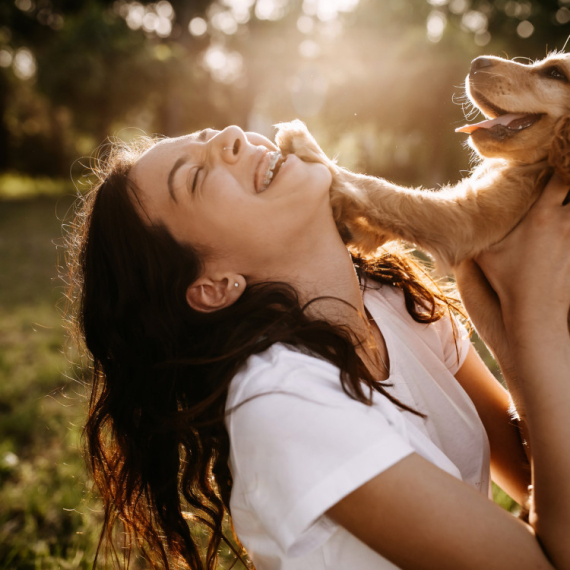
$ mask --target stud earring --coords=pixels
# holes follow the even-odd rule
[[[235,288],[239,287],[239,283],[237,282],[235,282],[234,285],[234,287],[237,287]]]

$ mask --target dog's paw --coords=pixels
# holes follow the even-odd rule
[[[362,217],[357,217],[343,223],[346,234],[341,236],[347,245],[361,256],[366,256],[374,253],[383,245],[394,238],[389,233],[385,232],[378,228],[372,227],[366,218]]]
[[[324,152],[319,146],[314,138],[309,132],[306,126],[302,121],[296,119],[290,122],[277,123],[277,133],[275,139],[280,150],[283,155],[294,154],[306,162],[317,162],[326,165],[333,173],[337,170],[334,162],[328,158]]]
[[[559,120],[555,128],[554,138],[549,153],[549,164],[555,171],[566,183],[570,184],[570,114]]]
[[[367,183],[362,178],[340,167],[325,154],[302,121],[295,120],[290,122],[277,124],[276,141],[283,155],[294,154],[306,162],[318,162],[328,167],[332,175],[332,181],[330,190],[331,204],[335,221],[340,234],[344,242],[362,255],[373,254],[382,244],[395,238],[382,229],[372,224],[368,215],[371,205],[365,189]]]
[[[371,205],[365,190],[352,173],[340,167],[333,175],[330,192],[331,204],[334,218],[345,243],[351,246],[361,255],[368,255],[374,252],[387,241],[394,238],[377,225],[372,225],[369,216]]]

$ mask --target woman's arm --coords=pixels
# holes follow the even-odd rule
[[[467,393],[475,406],[487,433],[490,445],[492,479],[506,492],[521,505],[525,503],[528,495],[528,487],[531,483],[530,458],[526,455],[517,421],[513,420],[510,412],[511,400],[508,392],[491,373],[476,351],[474,347],[470,346],[468,354],[462,366],[458,371],[455,376],[458,381]]]
[[[531,500],[530,520],[543,546],[557,567],[570,568],[570,446],[570,424],[566,418],[570,405],[570,336],[568,314],[570,303],[570,256],[567,251],[570,240],[570,205],[563,206],[569,188],[554,177],[526,218],[512,234],[477,260],[499,298],[514,371],[513,385],[523,403],[532,452],[532,475],[534,494]]]
[[[509,236],[478,261],[498,296],[503,310],[504,329],[516,375],[516,388],[525,410],[532,452],[532,477],[534,492],[531,502],[530,526],[517,519],[484,497],[468,485],[446,473],[416,454],[410,455],[374,478],[329,509],[328,514],[373,549],[403,568],[503,569],[570,568],[570,423],[567,418],[570,407],[570,337],[568,329],[568,310],[570,306],[570,206],[561,206],[567,190],[557,181],[552,181],[525,219]]]
[[[527,570],[553,570],[552,566],[535,538],[533,528],[510,514],[467,484],[440,469],[414,452],[378,475],[337,503],[327,511],[328,515],[376,552],[387,558],[400,568],[412,570],[504,570],[508,569]]]

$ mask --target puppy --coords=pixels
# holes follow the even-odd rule
[[[383,179],[351,172],[339,166],[325,155],[301,121],[279,124],[276,140],[283,155],[293,153],[307,161],[324,163],[332,173],[331,202],[336,223],[346,243],[362,255],[370,254],[387,241],[401,239],[431,254],[440,273],[445,273],[504,238],[518,223],[532,205],[554,170],[570,184],[570,54],[553,54],[542,61],[527,65],[495,57],[479,57],[473,61],[467,80],[467,92],[471,101],[489,120],[457,129],[470,135],[470,144],[483,159],[471,175],[457,184],[434,191],[401,187]]]
[[[511,358],[498,298],[472,258],[506,236],[518,223],[536,200],[553,171],[570,185],[570,55],[554,53],[541,61],[528,65],[490,56],[474,59],[467,80],[467,94],[474,105],[487,116],[488,120],[456,129],[470,135],[470,144],[482,160],[472,174],[455,185],[435,191],[405,188],[382,179],[350,172],[329,160],[300,121],[278,125],[277,142],[283,154],[295,153],[304,160],[322,162],[332,172],[331,202],[337,226],[346,243],[360,254],[367,255],[389,240],[402,239],[433,255],[440,274],[455,270],[458,289],[466,309],[477,317],[476,330],[497,359],[506,378],[516,382],[516,364]],[[525,415],[524,404],[514,390],[512,398],[511,418],[517,420]],[[518,516],[528,521],[528,503]]]

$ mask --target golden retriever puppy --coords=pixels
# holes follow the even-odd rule
[[[415,245],[434,256],[439,272],[446,272],[502,239],[514,228],[536,199],[554,168],[570,184],[570,154],[567,150],[570,143],[570,55],[553,54],[542,61],[528,65],[489,56],[474,59],[467,80],[467,92],[472,102],[487,116],[488,120],[456,130],[470,134],[470,144],[483,159],[471,175],[457,184],[434,191],[401,187],[380,178],[354,173],[339,166],[325,155],[301,121],[278,124],[277,143],[283,155],[294,153],[304,160],[325,163],[332,173],[331,202],[336,222],[346,243],[362,254],[369,254],[388,240],[400,239]]]

